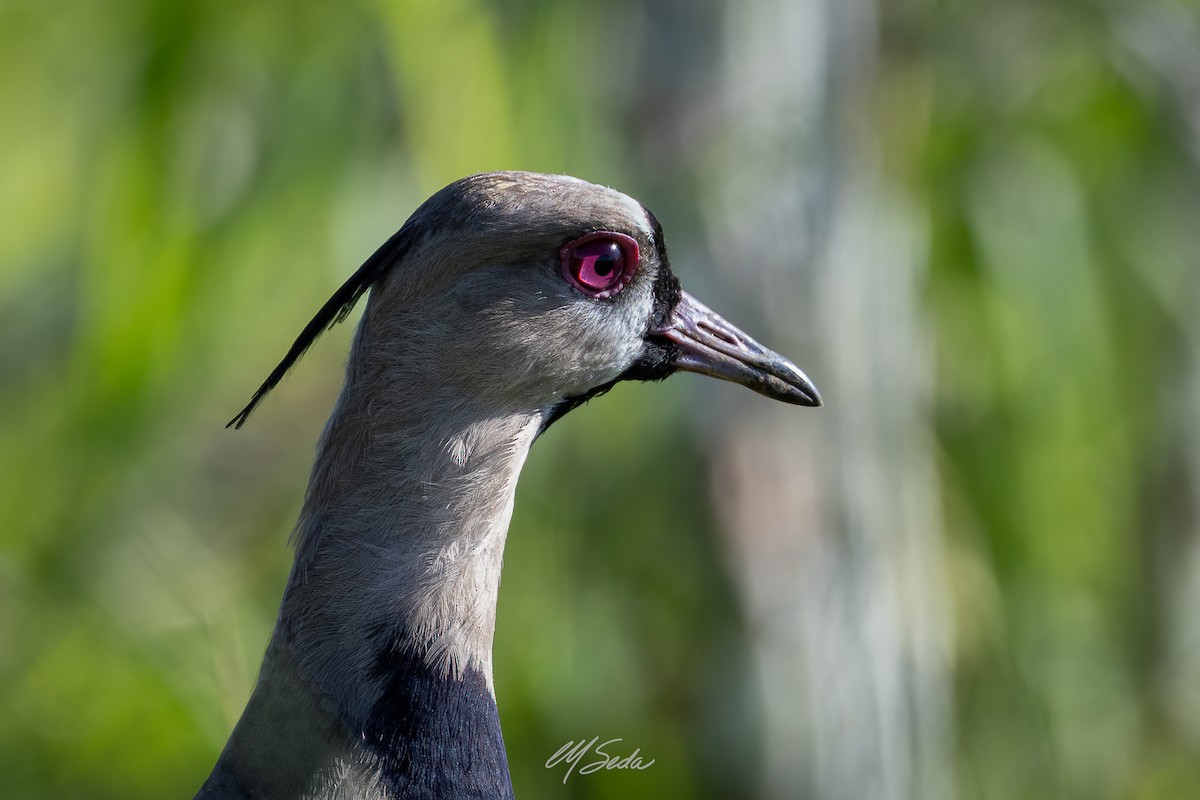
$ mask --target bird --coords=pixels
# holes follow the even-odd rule
[[[822,401],[812,381],[788,359],[766,348],[683,290],[670,264],[661,224],[641,203],[612,188],[561,175],[508,171],[472,174],[434,193],[323,305],[230,425],[238,429],[323,331],[344,320],[364,293],[370,295],[351,344],[343,387],[319,441],[294,535],[294,561],[254,689],[197,800],[240,798],[360,798],[364,800],[511,798],[513,794],[493,682],[492,648],[501,565],[518,476],[533,442],[563,415],[626,380],[657,381],[682,370],[736,382],[775,400],[814,407]]]

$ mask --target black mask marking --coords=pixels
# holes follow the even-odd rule
[[[652,288],[652,309],[646,325],[642,349],[636,361],[617,378],[578,395],[566,397],[548,409],[537,435],[544,433],[551,425],[570,411],[607,392],[619,382],[627,380],[654,381],[665,379],[675,372],[674,361],[677,351],[676,345],[667,338],[650,333],[665,326],[682,295],[681,284],[671,268],[661,225],[653,213],[643,206],[643,210],[651,223],[660,270]]]

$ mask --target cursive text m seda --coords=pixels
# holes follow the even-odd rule
[[[564,763],[568,765],[562,781],[565,785],[574,770],[578,767],[578,774],[585,775],[602,770],[645,770],[655,763],[655,759],[644,760],[639,754],[641,748],[636,748],[627,756],[609,753],[606,749],[623,742],[623,738],[615,738],[600,742],[598,736],[589,740],[569,741],[556,751],[544,764],[549,769]],[[594,748],[595,758],[580,766],[580,763],[587,753]]]

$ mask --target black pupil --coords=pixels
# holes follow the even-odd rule
[[[618,244],[610,240],[597,242],[596,255],[592,265],[592,269],[595,275],[600,278],[609,278],[619,266],[622,256],[622,252]]]

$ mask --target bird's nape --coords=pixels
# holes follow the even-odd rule
[[[407,228],[402,228],[375,251],[342,285],[318,311],[298,336],[289,350],[256,391],[249,402],[224,427],[240,429],[258,405],[300,359],[322,333],[345,320],[359,300],[372,286],[390,265],[401,257],[411,239]]]

